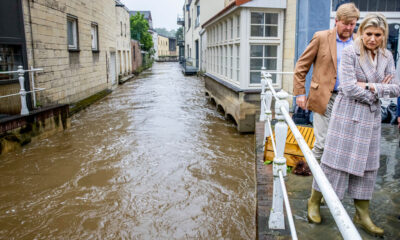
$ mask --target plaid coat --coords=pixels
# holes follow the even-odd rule
[[[394,77],[389,85],[381,83],[386,75],[395,73],[394,60],[390,51],[379,49],[377,55],[377,66],[375,69],[366,52],[361,58],[359,46],[355,41],[354,46],[348,46],[343,50],[339,73],[340,78],[339,92],[334,104],[327,134],[324,151],[321,162],[332,168],[346,172],[358,176],[363,176],[365,171],[377,170],[379,166],[381,126],[381,115],[379,98],[383,96],[383,91],[387,89],[390,93],[390,97],[396,97],[400,95],[400,80]],[[357,87],[356,82],[367,82],[376,84],[376,88],[375,94],[358,86]]]

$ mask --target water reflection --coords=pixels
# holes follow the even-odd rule
[[[73,117],[71,129],[50,138],[33,143],[19,151],[0,157],[0,239],[49,239],[56,238],[79,239],[93,238],[104,239],[183,239],[190,238],[213,239],[253,239],[255,235],[255,199],[253,135],[239,135],[232,124],[227,122],[204,97],[204,83],[195,77],[182,77],[177,63],[158,64],[138,78],[121,86],[109,96]]]

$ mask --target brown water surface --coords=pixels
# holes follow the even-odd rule
[[[199,78],[182,76],[178,63],[158,63],[137,78],[118,87],[111,95],[74,116],[72,120],[72,127],[64,132],[28,145],[21,150],[0,157],[0,239],[214,239],[255,239],[255,212],[254,145],[253,135],[239,135],[233,124],[226,121],[205,98],[204,84]]]

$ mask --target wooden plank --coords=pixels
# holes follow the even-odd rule
[[[287,160],[287,166],[295,166],[300,161],[305,161],[304,156],[293,134],[289,128],[288,130],[285,147],[284,155]],[[298,126],[299,131],[302,135],[309,147],[312,148],[315,142],[314,131],[312,127],[308,127]],[[264,160],[272,161],[274,157],[273,149],[271,139],[269,136],[266,141],[266,145],[264,153]],[[275,140],[275,133],[272,134]]]

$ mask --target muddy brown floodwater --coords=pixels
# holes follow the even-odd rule
[[[120,86],[110,95],[81,112],[73,116],[71,128],[52,137],[34,142],[20,150],[0,157],[0,239],[214,239],[255,239],[255,218],[254,135],[239,135],[233,124],[226,121],[206,99],[203,82],[199,78],[182,76],[178,63],[156,63],[152,68],[135,79]]]

